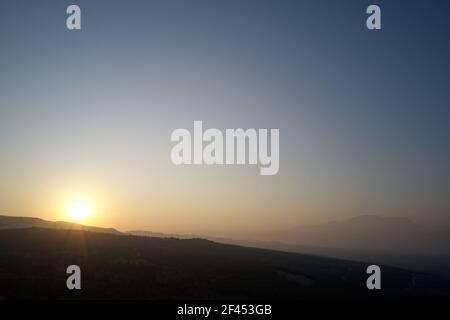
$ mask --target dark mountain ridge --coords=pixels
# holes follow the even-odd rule
[[[87,226],[75,223],[68,222],[62,221],[49,221],[38,218],[30,217],[18,217],[12,216],[0,215],[0,230],[5,229],[16,229],[36,227],[41,228],[59,229],[76,230],[82,230],[101,233],[106,233],[118,235],[122,233],[113,228],[106,228]]]

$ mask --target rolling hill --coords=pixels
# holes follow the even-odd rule
[[[41,228],[59,229],[74,230],[82,230],[101,233],[118,234],[122,234],[114,228],[106,228],[87,226],[79,224],[62,221],[49,221],[38,218],[30,217],[18,217],[12,216],[0,215],[0,230],[5,229],[16,229],[36,227]]]
[[[223,244],[201,239],[154,238],[94,232],[83,230],[39,228],[0,229],[0,297],[4,299],[309,299],[317,300],[328,299],[407,299],[424,298],[447,299],[450,293],[450,282],[444,278],[390,267],[382,266],[382,291],[369,291],[366,287],[366,268],[368,264],[336,259]],[[80,265],[82,272],[82,290],[66,290],[66,267],[73,264]]]

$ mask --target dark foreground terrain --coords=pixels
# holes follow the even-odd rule
[[[81,230],[60,230],[40,228],[0,230],[0,298],[5,299],[150,299],[237,299],[245,298],[270,299],[448,299],[450,294],[450,282],[444,278],[382,266],[382,290],[370,291],[366,289],[366,270],[367,264],[328,258],[221,244],[199,239],[181,240],[169,238],[154,238],[98,233]],[[69,291],[66,287],[66,267],[74,264],[80,266],[82,271],[82,289]]]

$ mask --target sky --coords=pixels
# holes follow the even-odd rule
[[[201,233],[224,235],[286,228],[293,225],[342,219],[363,214],[409,217],[418,220],[442,220],[450,217],[450,36],[450,1],[287,1],[283,0],[213,1],[44,1],[1,0],[0,10],[0,214],[30,216],[53,220],[67,220],[66,206],[76,198],[91,202],[92,212],[85,224],[117,227],[121,230],[140,229],[164,232]],[[202,120],[205,128],[278,128],[280,132],[280,169],[277,175],[261,176],[257,166],[175,166],[170,159],[172,131],[178,128],[193,130],[193,120]],[[81,8],[82,30],[70,31],[66,28],[66,6],[77,3]],[[372,3],[381,7],[382,30],[371,31],[366,28],[366,9]]]

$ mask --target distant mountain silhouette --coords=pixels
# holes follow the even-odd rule
[[[0,230],[0,299],[207,299],[287,299],[340,300],[434,298],[446,299],[450,293],[450,282],[444,278],[390,267],[382,266],[382,291],[376,292],[367,290],[365,283],[367,278],[366,269],[368,264],[314,256],[222,244],[200,239],[181,240],[170,238],[156,238],[89,232],[82,230],[61,230],[34,228]],[[66,290],[66,267],[74,264],[80,266],[82,273],[82,290]]]
[[[104,228],[98,227],[86,226],[79,224],[61,221],[47,221],[39,218],[29,217],[20,217],[0,215],[0,229],[15,229],[36,227],[43,228],[59,229],[78,230],[83,230],[93,232],[114,234],[118,235],[122,233],[113,228]]]
[[[288,230],[260,235],[259,238],[266,241],[277,241],[289,244],[314,247],[353,249],[387,250],[392,252],[411,253],[417,254],[421,253],[432,254],[446,254],[450,253],[448,245],[450,238],[447,232],[442,233],[431,230],[417,224],[407,218],[391,217],[384,217],[373,215],[364,215],[340,221],[335,221],[323,224],[299,226]]]

